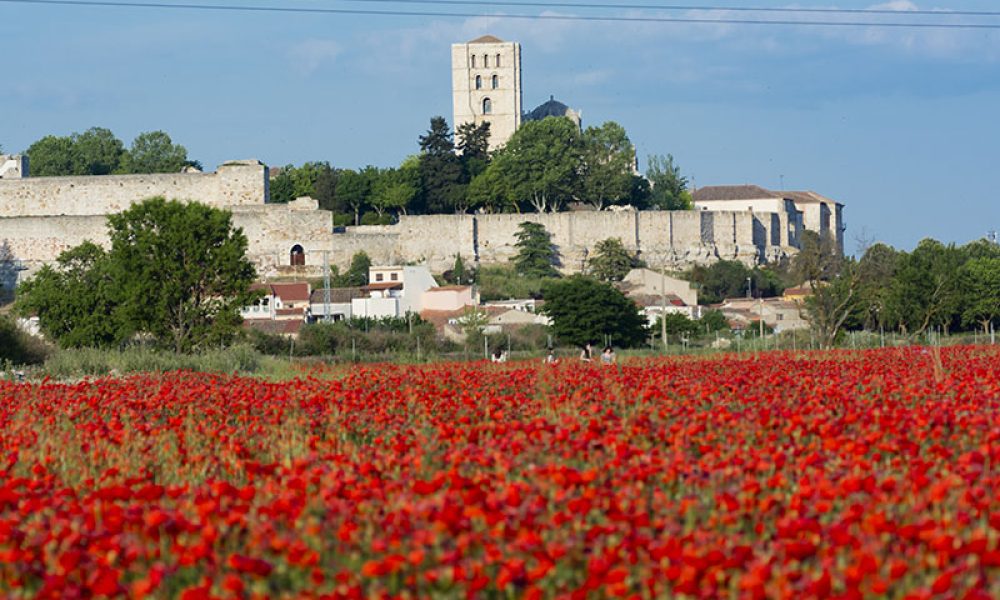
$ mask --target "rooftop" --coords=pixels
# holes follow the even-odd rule
[[[692,195],[694,201],[743,200],[769,198],[780,199],[784,197],[780,194],[766,189],[759,186],[747,184],[748,185],[734,185],[712,186],[703,187],[696,190]]]
[[[483,44],[504,43],[504,41],[492,35],[487,34],[475,39],[468,42],[470,44]]]

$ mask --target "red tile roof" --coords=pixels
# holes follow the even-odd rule
[[[278,283],[270,285],[271,293],[285,302],[308,302],[310,297],[310,288],[308,282],[295,282],[293,283]]]
[[[403,285],[402,282],[383,282],[379,283],[373,283],[363,287],[362,289],[368,291],[375,291],[395,289],[402,289]]]

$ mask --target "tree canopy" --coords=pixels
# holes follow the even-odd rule
[[[664,156],[652,155],[648,157],[648,163],[646,175],[651,184],[651,204],[663,210],[687,210],[693,207],[692,199],[687,187],[689,182],[686,177],[681,175],[679,167],[675,164],[673,155]]]
[[[54,267],[45,267],[23,286],[16,305],[20,312],[38,314],[41,328],[64,346],[112,346],[139,334],[149,335],[161,345],[179,351],[189,351],[228,341],[235,333],[240,320],[238,310],[252,299],[249,287],[256,277],[252,264],[245,257],[247,241],[241,230],[233,228],[230,213],[199,204],[151,198],[108,218],[111,247],[107,252],[89,241],[62,254]]]
[[[589,261],[588,267],[591,275],[600,281],[615,282],[622,281],[632,269],[638,267],[641,261],[628,252],[619,238],[608,238],[597,243],[595,250]]]
[[[161,131],[141,133],[135,139],[130,148],[126,149],[122,141],[107,128],[93,127],[81,133],[73,133],[67,136],[48,135],[34,142],[25,152],[31,161],[31,172],[34,177],[57,176],[76,176],[138,173],[155,173],[178,172],[185,166],[197,162],[188,160],[186,148],[172,143],[169,135]]]
[[[558,261],[558,256],[551,240],[551,235],[541,224],[532,222],[521,222],[515,236],[517,240],[515,245],[518,250],[512,261],[519,276],[540,278],[549,277],[558,277],[559,273],[555,267]]]
[[[613,345],[628,347],[643,345],[648,337],[647,321],[640,313],[637,305],[612,286],[584,276],[577,275],[561,280],[551,280],[543,289],[545,303],[541,311],[552,319],[552,331],[561,342],[577,345],[599,342],[609,335]]]

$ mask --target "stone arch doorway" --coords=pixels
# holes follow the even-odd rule
[[[297,244],[291,248],[290,255],[290,266],[305,266],[305,255],[304,250],[302,246]]]

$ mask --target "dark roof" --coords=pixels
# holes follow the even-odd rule
[[[398,281],[394,282],[384,282],[372,283],[368,285],[363,287],[362,290],[370,291],[375,290],[379,290],[402,289],[403,283]]]
[[[658,294],[629,294],[628,298],[641,307],[653,308],[660,307],[661,308],[664,298],[669,306],[678,307],[683,307],[687,306],[682,299],[675,295],[668,293],[665,298]]]
[[[534,121],[541,120],[547,117],[553,116],[558,117],[564,117],[569,116],[571,109],[565,104],[554,99],[554,96],[550,96],[550,100],[540,105],[525,116],[525,120]]]
[[[350,288],[330,288],[330,302],[339,304],[348,303],[353,299],[358,298],[363,298],[365,294],[361,287],[354,287]],[[323,304],[325,301],[325,296],[324,289],[317,289],[312,292],[310,302],[313,304]]]
[[[766,198],[773,198],[780,199],[784,197],[780,194],[755,185],[725,185],[723,186],[709,186],[698,189],[692,195],[694,201],[738,200],[742,200]]]
[[[839,205],[843,204],[812,191],[789,191],[781,193],[786,197],[800,203],[810,203],[814,204],[818,203],[827,202],[833,203]]]
[[[502,43],[504,41],[492,35],[485,35],[468,42],[470,44],[483,44]]]

